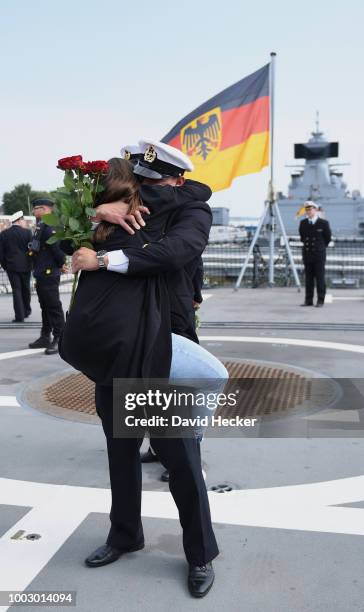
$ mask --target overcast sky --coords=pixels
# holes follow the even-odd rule
[[[290,171],[283,165],[293,162],[293,143],[306,140],[313,128],[316,108],[320,111],[322,128],[330,139],[340,141],[340,161],[351,162],[344,175],[350,188],[364,188],[364,34],[364,3],[359,0],[321,2],[310,0],[303,2],[261,0],[257,2],[234,0],[184,0],[178,4],[165,0],[125,2],[121,0],[62,0],[2,0],[0,6],[1,117],[0,194],[21,182],[30,182],[35,189],[52,189],[60,184],[60,173],[56,168],[57,158],[73,154],[83,154],[84,158],[108,158],[118,154],[122,144],[136,142],[141,137],[162,138],[178,120],[213,95],[267,63],[272,50],[277,51],[276,109],[276,188],[286,192]],[[231,188],[214,194],[212,204],[229,206],[234,215],[260,215],[267,188],[268,175],[266,171],[237,179]]]

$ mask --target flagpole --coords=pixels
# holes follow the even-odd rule
[[[274,174],[274,97],[275,58],[277,53],[271,51],[271,60],[269,68],[269,113],[270,169],[270,176],[268,190],[268,197],[265,203],[264,211],[257,227],[252,241],[249,248],[243,265],[241,269],[234,287],[235,292],[239,289],[255,245],[259,237],[262,228],[269,212],[270,224],[269,259],[269,284],[273,286],[274,280],[274,233],[273,229],[274,221],[273,205],[274,203],[274,190],[273,186]]]
[[[293,256],[283,222],[275,196],[275,192],[274,188],[275,182],[275,178],[274,171],[275,167],[274,150],[275,104],[275,69],[276,53],[271,51],[270,76],[270,180],[269,199],[270,203],[269,207],[271,218],[270,247],[269,276],[269,285],[274,286],[274,253],[275,249],[274,240],[274,230],[275,216],[277,217],[279,225],[294,278],[298,290],[300,290],[300,282]]]
[[[271,51],[270,74],[270,185],[269,200],[274,202],[274,127],[274,123],[275,115],[274,117],[275,105],[275,71],[276,53]]]
[[[269,67],[269,131],[270,141],[269,145],[270,153],[270,170],[268,190],[268,196],[265,205],[264,211],[257,227],[246,257],[241,269],[234,288],[235,292],[239,289],[255,246],[267,217],[269,217],[269,257],[268,280],[269,286],[274,286],[274,266],[275,244],[275,218],[277,218],[283,238],[286,250],[298,291],[300,290],[300,283],[293,256],[275,195],[274,185],[275,177],[274,173],[275,169],[275,144],[274,140],[275,134],[275,70],[276,52],[270,52],[271,60]]]
[[[274,190],[274,168],[275,170],[274,161],[274,127],[275,95],[275,65],[276,53],[271,51],[270,74],[270,119],[269,123],[270,127],[270,172],[269,193],[268,197],[269,203],[269,215],[270,219],[269,236],[269,279],[268,281],[270,286],[274,286],[274,264],[275,230],[275,221],[273,208],[275,199]]]

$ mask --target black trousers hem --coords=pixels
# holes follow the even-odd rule
[[[207,492],[202,473],[198,444],[196,438],[153,438],[153,445],[161,461],[170,473],[169,487],[179,512],[179,517],[183,532],[183,546],[188,564],[201,566],[215,558],[219,553],[212,526]],[[141,472],[140,449],[142,438],[113,438],[113,390],[111,386],[96,385],[95,396],[97,412],[101,419],[107,442],[112,500],[112,506],[110,514],[111,528],[108,536],[107,543],[120,549],[124,550],[133,546],[144,539],[141,518],[142,477]]]

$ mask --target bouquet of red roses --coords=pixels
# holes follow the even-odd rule
[[[95,216],[96,212],[94,208],[97,196],[103,189],[100,179],[108,170],[108,162],[99,160],[98,161],[84,162],[81,155],[59,159],[57,167],[65,172],[64,177],[64,186],[55,191],[55,204],[53,212],[43,216],[42,221],[54,228],[55,232],[48,240],[49,244],[62,240],[70,241],[75,250],[83,246],[93,249],[92,236],[93,235],[91,218]],[[71,305],[73,300],[79,274],[75,274],[72,290]]]

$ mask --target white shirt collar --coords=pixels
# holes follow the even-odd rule
[[[309,221],[311,224],[315,224],[319,217],[317,213],[313,218],[310,219],[307,217]]]

